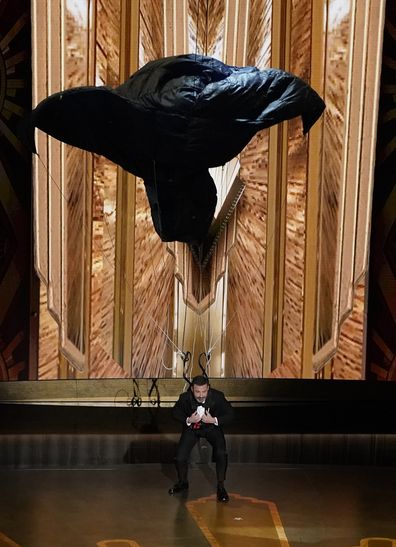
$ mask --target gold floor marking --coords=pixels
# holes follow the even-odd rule
[[[126,539],[114,539],[112,540],[104,540],[97,542],[97,546],[100,547],[140,547],[138,543],[132,540]]]
[[[360,541],[360,546],[358,547],[396,547],[396,539],[384,538],[376,537],[372,537],[370,538],[365,538]]]
[[[128,539],[114,539],[110,540],[102,540],[96,543],[98,547],[141,547],[138,543],[132,540]],[[18,544],[5,535],[0,532],[0,547],[23,547]]]
[[[212,547],[258,547],[262,546],[271,547],[290,547],[276,506],[273,502],[248,497],[244,497],[237,494],[230,494],[230,501],[226,504],[217,502],[215,495],[187,502],[186,506],[204,535]]]

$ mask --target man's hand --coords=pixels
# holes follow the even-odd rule
[[[205,423],[210,424],[214,424],[215,422],[215,418],[211,416],[210,412],[208,411],[206,411],[204,415],[202,417],[202,421]]]
[[[191,423],[196,423],[202,420],[201,419],[201,418],[197,412],[195,412],[188,418],[188,422]]]

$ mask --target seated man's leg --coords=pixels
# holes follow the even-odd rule
[[[175,461],[178,477],[178,482],[187,482],[188,462],[189,457],[192,449],[196,443],[198,438],[194,431],[190,428],[183,430],[182,434],[179,441],[176,454]]]
[[[228,458],[227,456],[226,443],[223,431],[219,427],[215,426],[207,432],[206,437],[208,441],[212,446],[214,451],[214,455],[216,463],[217,480],[222,483],[225,479]]]

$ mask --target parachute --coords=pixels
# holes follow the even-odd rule
[[[259,130],[298,116],[302,117],[304,134],[308,131],[321,115],[325,107],[323,100],[307,83],[290,73],[277,69],[260,70],[255,67],[233,67],[207,56],[187,54],[159,59],[146,64],[121,85],[115,88],[90,86],[78,87],[55,93],[38,104],[31,114],[29,125],[29,137],[34,150],[34,127],[38,128],[61,141],[88,151],[103,155],[129,172],[143,179],[150,206],[155,230],[163,241],[179,241],[198,246],[205,238],[213,219],[217,201],[215,185],[208,168],[223,165],[239,153]]]

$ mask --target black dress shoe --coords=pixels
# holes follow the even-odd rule
[[[181,492],[188,489],[189,487],[189,485],[188,481],[178,481],[173,487],[169,489],[168,493],[171,495]]]
[[[223,502],[227,502],[229,501],[229,497],[227,492],[225,488],[224,487],[219,485],[217,488],[217,497],[218,501]]]

